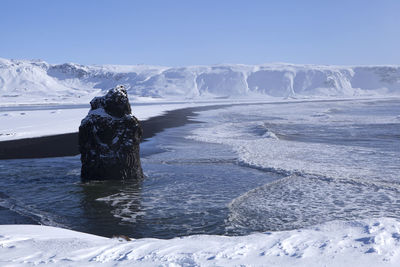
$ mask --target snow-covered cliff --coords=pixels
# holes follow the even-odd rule
[[[70,63],[54,65],[41,61],[32,61],[0,59],[0,104],[17,103],[60,103],[64,102],[85,103],[94,96],[103,93],[108,89],[120,85],[125,85],[132,99],[143,97],[180,100],[189,99],[202,99],[228,97],[232,98],[289,97],[305,98],[316,97],[339,97],[400,95],[400,66],[332,66],[310,65],[276,64],[252,65],[229,64],[208,66],[169,67],[141,65],[125,66],[110,65],[94,66],[86,66]]]

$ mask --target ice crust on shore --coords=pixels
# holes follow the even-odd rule
[[[125,85],[132,100],[171,99],[187,100],[192,99],[233,98],[304,98],[337,97],[380,96],[400,95],[400,66],[337,66],[315,65],[299,65],[278,63],[257,65],[225,64],[209,66],[168,67],[140,65],[124,66],[110,65],[87,66],[70,63],[55,65],[42,61],[10,60],[0,58],[0,104],[43,103],[87,103],[93,96],[101,94],[108,89],[120,85]]]
[[[197,235],[165,240],[147,238],[127,241],[121,238],[110,239],[59,228],[44,226],[18,225],[0,225],[0,261],[2,265],[13,266],[28,266],[35,265],[58,266],[174,266],[352,266],[397,266],[400,259],[400,222],[390,218],[382,218],[347,222],[334,221],[304,229],[290,231],[257,233],[238,237]]]

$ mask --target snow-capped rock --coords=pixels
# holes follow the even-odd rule
[[[139,179],[143,177],[139,153],[139,145],[142,134],[142,129],[137,119],[131,113],[131,109],[126,91],[122,85],[110,90],[104,97],[96,97],[90,102],[91,108],[88,115],[83,119],[79,129],[79,149],[81,153],[82,168],[81,171],[81,177],[83,181],[94,180],[110,180]]]

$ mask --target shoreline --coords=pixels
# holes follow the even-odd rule
[[[56,157],[75,156],[79,154],[78,141],[78,131],[72,133],[68,133],[12,140],[0,141],[0,160],[17,159],[40,158]],[[278,104],[313,102],[337,102],[359,100],[372,100],[368,98],[353,99],[345,99],[300,99],[296,101],[253,102],[233,103],[217,103],[210,105],[190,107],[176,109],[167,111],[163,114],[149,118],[140,122],[143,128],[143,137],[141,142],[145,142],[149,139],[165,129],[182,126],[188,123],[195,123],[197,122],[189,117],[195,116],[195,112],[204,111],[226,107],[240,105]],[[375,100],[383,100],[380,98],[372,98]]]
[[[78,132],[70,133],[21,139],[4,141],[0,141],[0,160],[40,158],[74,156],[79,155],[78,138]],[[196,116],[195,112],[230,106],[231,104],[220,104],[216,105],[195,107],[185,108],[167,111],[162,115],[156,116],[140,122],[143,129],[143,133],[142,142],[144,142],[166,129],[171,128],[179,127],[189,123],[199,123],[190,118]]]

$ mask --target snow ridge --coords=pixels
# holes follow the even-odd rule
[[[227,64],[208,66],[169,67],[141,65],[124,66],[114,65],[87,66],[71,63],[55,65],[42,61],[10,60],[0,58],[0,104],[33,102],[48,103],[74,102],[85,103],[94,96],[104,93],[108,89],[121,85],[125,86],[131,98],[174,99],[182,100],[193,99],[228,98],[249,98],[270,97],[286,98],[290,97],[301,98],[379,96],[400,95],[400,66],[337,66],[315,65],[298,65],[281,63],[256,65]]]

